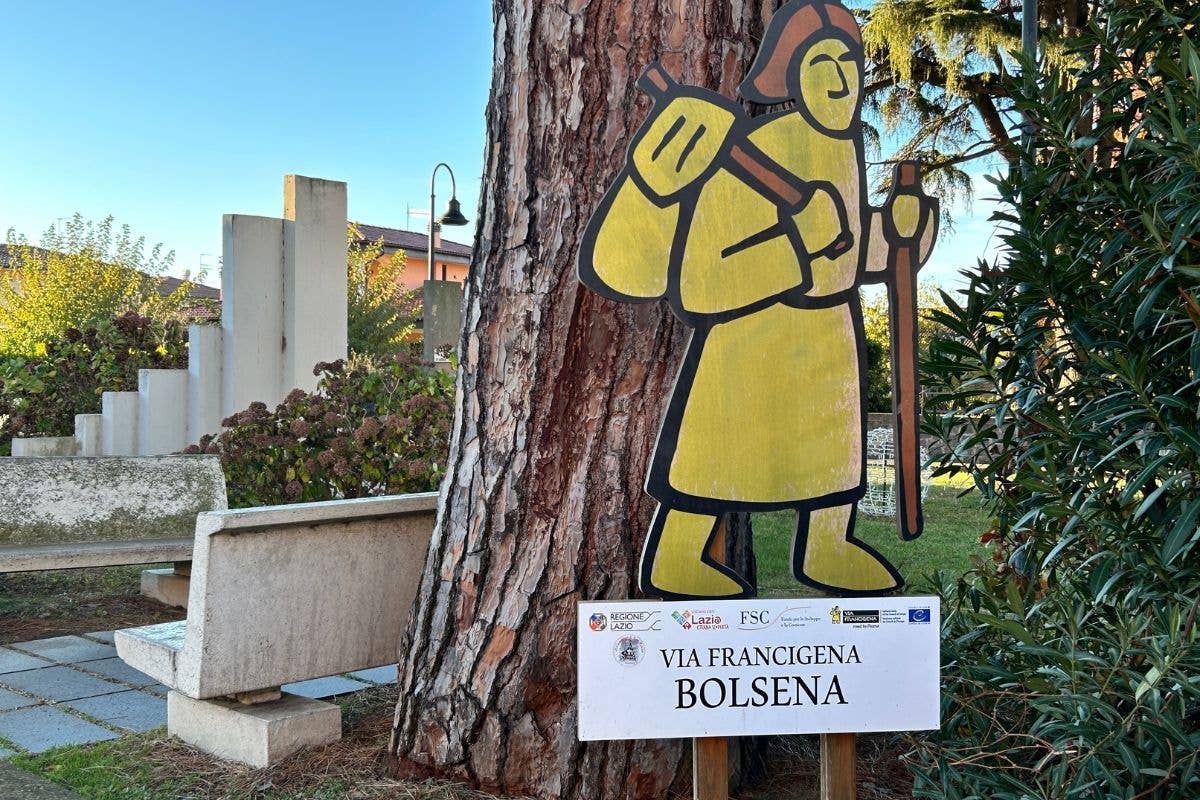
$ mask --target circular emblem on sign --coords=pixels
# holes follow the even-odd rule
[[[607,625],[607,617],[602,613],[593,613],[589,619],[589,627],[594,631],[602,631],[606,629]]]
[[[625,636],[618,640],[614,646],[614,656],[617,663],[628,666],[632,666],[641,662],[645,654],[645,646],[642,640],[635,636]]]

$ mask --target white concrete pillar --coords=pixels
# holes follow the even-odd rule
[[[79,456],[98,456],[102,454],[102,436],[103,414],[77,414],[75,418],[75,429],[76,451]]]
[[[222,417],[221,401],[222,383],[222,328],[211,325],[191,325],[189,330],[188,379],[188,444],[196,444],[204,434],[215,434],[220,430]]]
[[[138,454],[137,442],[138,426],[138,402],[139,396],[137,392],[103,392],[102,397],[102,453],[107,456],[133,456]]]
[[[159,455],[179,452],[187,446],[187,418],[188,371],[180,369],[140,369],[138,375],[138,450],[140,455]]]
[[[244,409],[254,401],[262,401],[272,408],[282,399],[281,384],[283,325],[283,268],[282,264],[283,220],[241,215],[225,215],[223,222],[222,307],[222,343],[223,357],[221,415],[226,417]]]
[[[346,269],[347,247],[347,191],[345,183],[287,174],[284,195],[283,322],[284,362],[280,388],[282,397],[296,387],[311,391],[318,384],[312,370],[316,363],[347,357],[347,282]]]

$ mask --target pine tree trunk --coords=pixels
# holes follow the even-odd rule
[[[576,740],[574,609],[578,600],[636,597],[635,570],[654,501],[641,490],[650,454],[687,334],[662,304],[632,306],[610,302],[578,285],[573,264],[584,227],[650,105],[633,87],[642,67],[658,57],[677,78],[733,95],[777,0],[495,0],[495,63],[487,121],[488,143],[479,227],[465,298],[458,405],[443,500],[410,630],[401,645],[401,694],[389,753],[396,774],[430,773],[469,782],[489,790],[547,798],[661,798],[686,779],[687,741],[582,743]]]

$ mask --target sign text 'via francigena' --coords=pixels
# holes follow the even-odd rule
[[[939,727],[939,609],[937,597],[841,598],[665,602],[585,602],[578,605],[579,739],[586,740],[919,730]]]

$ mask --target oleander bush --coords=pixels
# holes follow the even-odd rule
[[[13,355],[0,358],[0,455],[9,455],[13,436],[64,436],[73,434],[75,414],[100,412],[102,392],[137,390],[139,370],[145,368],[162,369],[185,368],[187,363],[187,332],[182,322],[153,320],[132,311],[82,330],[72,328],[44,342],[42,355]]]
[[[294,391],[272,411],[259,401],[223,421],[225,432],[205,437],[186,452],[219,454],[224,469],[230,507],[245,507],[436,490],[445,470],[453,411],[453,374],[424,367],[415,357],[401,353],[373,359],[357,356],[348,361],[318,364],[314,371],[320,378],[316,392]]]
[[[966,464],[947,459],[938,472],[967,471],[995,514],[995,527],[984,536],[995,548],[994,558],[944,588],[942,730],[914,743],[915,794],[927,798],[1183,800],[1200,796],[1200,648],[1197,643],[1200,573],[1200,56],[1197,44],[1200,5],[1102,0],[1092,27],[1074,45],[1075,68],[1045,71],[1040,88],[1013,83],[1015,102],[1035,125],[1034,156],[999,184],[1008,260],[1002,267],[975,275],[963,297],[946,296],[946,308],[934,315],[952,336],[934,343],[923,369],[934,401],[956,413],[926,416],[926,429],[959,446]]]

